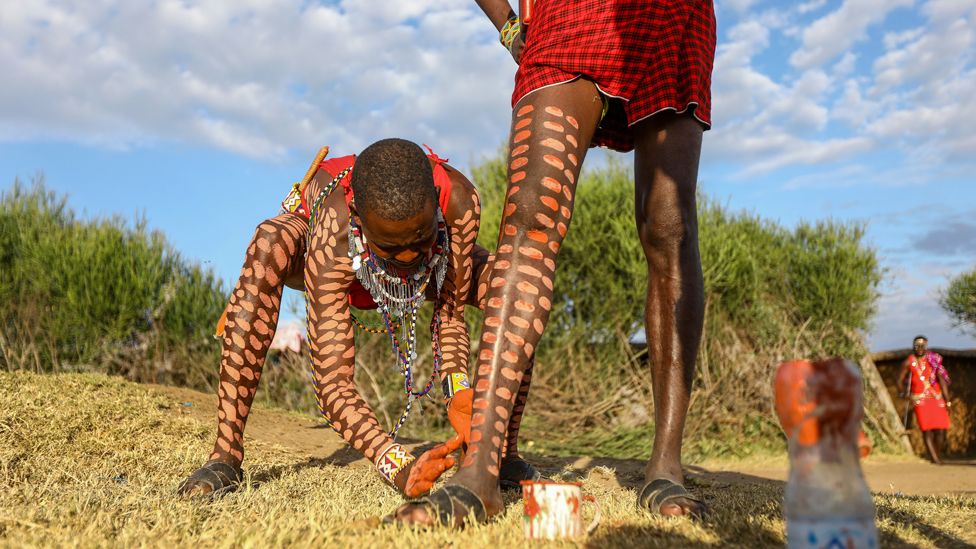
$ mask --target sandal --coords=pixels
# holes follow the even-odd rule
[[[464,512],[460,515],[461,527],[465,519],[470,517],[476,523],[486,523],[488,518],[484,503],[475,493],[460,485],[447,485],[423,498],[408,503],[405,505],[424,508],[428,511],[428,515],[435,523],[444,526],[455,527],[458,516],[455,512],[460,507]],[[383,519],[385,523],[396,523],[396,513]]]
[[[693,511],[690,515],[699,516],[705,511],[706,503],[692,494],[683,486],[667,479],[659,478],[645,483],[638,493],[637,502],[638,509],[645,510],[664,516],[661,512],[661,507],[671,500],[681,498],[700,504],[699,511]]]
[[[221,461],[212,460],[206,463],[190,475],[177,489],[177,495],[200,495],[213,497],[227,493],[236,489],[243,480],[243,470]],[[210,487],[209,492],[199,492],[199,488]]]
[[[499,482],[501,490],[516,490],[521,489],[521,481],[534,481],[539,480],[543,477],[533,466],[523,459],[519,457],[503,461],[500,469],[499,478]]]

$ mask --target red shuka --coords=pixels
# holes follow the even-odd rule
[[[537,0],[533,2],[532,22],[528,26],[525,48],[521,57],[512,100],[513,107],[526,95],[536,90],[582,77],[593,81],[606,96],[622,99],[623,109],[611,108],[595,134],[592,144],[626,152],[635,148],[629,126],[661,111],[691,112],[707,129],[710,125],[710,87],[716,40],[715,14],[711,0],[577,0],[570,2],[559,0]]]
[[[933,374],[932,367],[926,356],[919,358],[912,355],[906,359],[906,363],[909,367],[910,373],[910,389],[914,405],[914,409],[919,427],[922,431],[937,429],[949,429],[950,423],[945,401],[942,394],[941,385],[936,381],[932,382]]]

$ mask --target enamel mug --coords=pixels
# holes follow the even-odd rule
[[[578,539],[593,532],[596,528],[600,519],[600,509],[592,495],[582,495],[581,484],[576,482],[522,481],[524,505],[523,528],[527,539],[551,540]],[[582,502],[594,503],[597,512],[591,522],[584,531],[581,512]]]

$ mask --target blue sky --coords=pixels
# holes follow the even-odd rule
[[[186,255],[211,267],[229,284],[236,278],[244,248],[256,223],[272,214],[290,184],[302,176],[315,150],[328,143],[336,153],[355,152],[378,138],[397,136],[429,144],[463,170],[497,151],[506,138],[514,64],[473,1],[174,0],[84,1],[27,0],[3,6],[0,24],[0,190],[43,171],[49,188],[69,194],[71,205],[89,215],[143,215]],[[869,243],[877,249],[889,273],[869,341],[875,350],[909,346],[912,335],[925,331],[935,346],[975,347],[975,339],[954,329],[934,300],[949,277],[976,265],[976,128],[967,118],[976,110],[976,5],[972,0],[815,0],[807,2],[716,0],[719,40],[713,79],[713,130],[705,134],[700,180],[706,193],[724,203],[791,226],[799,220],[827,218],[867,221]],[[599,153],[587,161],[593,166],[607,157]]]

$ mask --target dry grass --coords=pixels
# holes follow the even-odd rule
[[[309,459],[287,448],[256,440],[248,442],[248,488],[212,502],[182,500],[174,496],[175,487],[205,456],[212,442],[212,426],[179,413],[178,405],[143,386],[100,375],[76,374],[48,375],[0,372],[4,403],[0,411],[0,545],[14,547],[37,546],[200,546],[204,547],[333,546],[519,546],[523,543],[520,524],[521,504],[511,495],[507,511],[498,521],[458,533],[441,529],[428,531],[376,526],[376,518],[394,509],[402,501],[367,467]],[[706,521],[664,520],[636,513],[632,486],[634,480],[603,466],[581,471],[585,490],[595,495],[603,508],[604,523],[587,544],[598,547],[757,546],[781,545],[784,540],[780,504],[782,486],[771,482],[730,486],[717,483],[700,483],[695,486],[715,510]],[[963,546],[976,541],[972,526],[976,503],[973,499],[876,496],[884,546]]]

